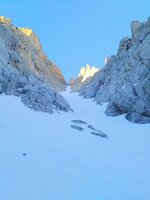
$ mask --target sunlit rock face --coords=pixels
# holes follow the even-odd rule
[[[0,35],[1,43],[3,42],[7,49],[8,50],[4,52],[8,58],[8,63],[13,67],[14,67],[22,73],[31,73],[35,75],[43,80],[48,82],[51,86],[57,90],[61,90],[65,89],[66,85],[65,80],[60,70],[55,64],[48,60],[47,56],[43,53],[42,48],[42,47],[38,38],[34,32],[30,29],[26,28],[18,28],[14,26],[10,23],[7,23],[8,21],[11,22],[10,19],[9,19],[2,17],[2,20],[0,20]]]
[[[94,66],[91,67],[91,66],[87,64],[85,67],[81,67],[80,72],[78,76],[79,77],[75,79],[71,79],[70,83],[72,91],[78,91],[81,87],[83,85],[88,82],[89,82],[89,81],[94,74],[100,70]]]
[[[125,114],[126,119],[132,122],[137,123],[150,123],[150,17],[146,22],[132,21],[131,26],[132,38],[127,37],[121,40],[119,46],[118,51],[116,56],[111,56],[104,68],[95,74],[88,83],[83,85],[80,89],[80,93],[86,98],[94,98],[95,101],[100,104],[102,103],[109,102],[106,110],[106,114],[110,116],[115,116]]]
[[[11,23],[11,19],[9,18],[5,18],[4,16],[0,16],[0,21],[1,23],[10,24]]]
[[[93,66],[91,68],[90,65],[87,64],[86,67],[82,67],[81,69],[78,77],[81,77],[82,78],[82,82],[86,80],[88,78],[94,75],[99,69]]]
[[[51,113],[53,112],[53,109],[66,111],[70,109],[68,103],[64,100],[62,96],[57,93],[57,91],[63,91],[66,87],[66,83],[64,78],[59,68],[55,64],[48,60],[45,54],[43,53],[41,45],[38,38],[34,32],[30,29],[26,28],[18,28],[11,24],[11,20],[0,16],[0,93],[10,94],[13,95],[20,96],[23,102],[29,107],[31,107],[37,110],[45,111]]]

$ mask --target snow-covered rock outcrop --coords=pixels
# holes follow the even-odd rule
[[[20,96],[23,103],[32,108],[36,110],[52,113],[53,109],[60,110],[68,111],[70,108],[69,104],[66,101],[57,91],[63,91],[66,87],[66,83],[64,78],[59,68],[57,68],[55,64],[48,60],[45,54],[43,53],[41,45],[37,37],[34,32],[30,29],[26,28],[18,28],[11,24],[11,20],[4,17],[0,17],[0,94],[4,93],[9,95],[13,95]]]
[[[150,16],[146,22],[132,21],[131,26],[132,37],[130,38],[127,37],[121,40],[118,51],[116,56],[112,56],[106,64],[104,68],[99,71],[89,82],[81,87],[79,91],[85,98],[93,98],[98,103],[109,102],[105,113],[110,116],[115,116],[125,114],[126,119],[132,122],[137,123],[150,123]]]
[[[85,67],[81,67],[80,72],[77,78],[75,79],[71,79],[70,83],[72,91],[78,91],[81,87],[82,86],[85,84],[87,84],[91,79],[91,77],[93,77],[95,73],[99,71],[99,69],[94,66],[92,66],[92,67],[88,64],[87,63]]]

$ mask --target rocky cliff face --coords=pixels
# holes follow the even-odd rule
[[[94,66],[91,67],[91,66],[87,64],[86,66],[81,68],[80,71],[79,76],[78,74],[78,78],[74,79],[71,79],[70,83],[72,91],[78,91],[81,87],[89,82],[90,82],[91,78],[93,77],[95,73],[99,71],[99,69]]]
[[[103,103],[108,102],[107,108],[105,112],[110,116],[115,116],[125,114],[126,119],[132,122],[137,123],[150,123],[150,18],[148,18],[147,22],[132,21],[131,26],[132,37],[130,38],[127,37],[121,40],[119,47],[118,52],[116,56],[112,56],[108,59],[106,64],[104,68],[99,71],[88,83],[82,86],[79,90],[80,94],[87,98],[94,98],[95,101],[100,104]]]
[[[35,75],[48,83],[54,88],[57,90],[61,90],[65,89],[66,85],[65,80],[60,70],[57,66],[47,59],[46,55],[42,52],[42,47],[37,36],[36,35],[31,29],[27,28],[18,28],[12,25],[10,19],[7,19],[1,16],[0,21],[0,40],[1,45],[2,45],[6,47],[3,51],[3,55],[5,52],[5,56],[8,61],[6,64],[9,64],[20,71],[20,73],[25,74],[29,73]]]
[[[28,107],[32,107],[36,110],[45,111],[51,113],[53,112],[53,109],[60,110],[68,111],[70,108],[67,102],[63,98],[57,91],[61,91],[65,89],[66,83],[64,78],[61,72],[57,66],[47,59],[46,55],[43,53],[41,45],[37,37],[34,32],[30,29],[26,28],[18,28],[11,24],[11,20],[4,17],[0,17],[0,93],[4,93],[6,94],[20,96],[22,100]]]

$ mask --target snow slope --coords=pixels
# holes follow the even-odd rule
[[[0,104],[1,108],[0,117],[0,199],[5,200],[149,200],[150,194],[150,125],[139,125],[130,123],[120,116],[116,118],[108,117],[104,115],[105,106],[98,106],[90,100],[83,99],[75,93],[70,93],[68,89],[63,94],[74,110],[74,113],[57,113],[50,115],[47,113],[36,112],[27,108],[20,102],[19,98],[12,96],[0,96]],[[92,135],[85,124],[85,131],[80,131],[70,128],[73,123],[69,120],[77,120],[79,119],[87,122],[108,135],[109,139],[99,137]]]

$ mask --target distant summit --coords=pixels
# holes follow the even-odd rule
[[[71,79],[70,83],[71,87],[72,90],[74,91],[79,90],[80,87],[86,83],[84,82],[88,82],[92,76],[94,76],[95,73],[99,71],[99,69],[94,66],[91,67],[89,64],[86,64],[86,66],[81,67],[80,72],[77,78],[75,79]]]
[[[79,76],[78,77],[83,79],[81,80],[82,82],[86,80],[88,78],[92,76],[98,71],[100,70],[94,66],[91,67],[89,64],[86,64],[86,66],[81,68],[80,71]]]

